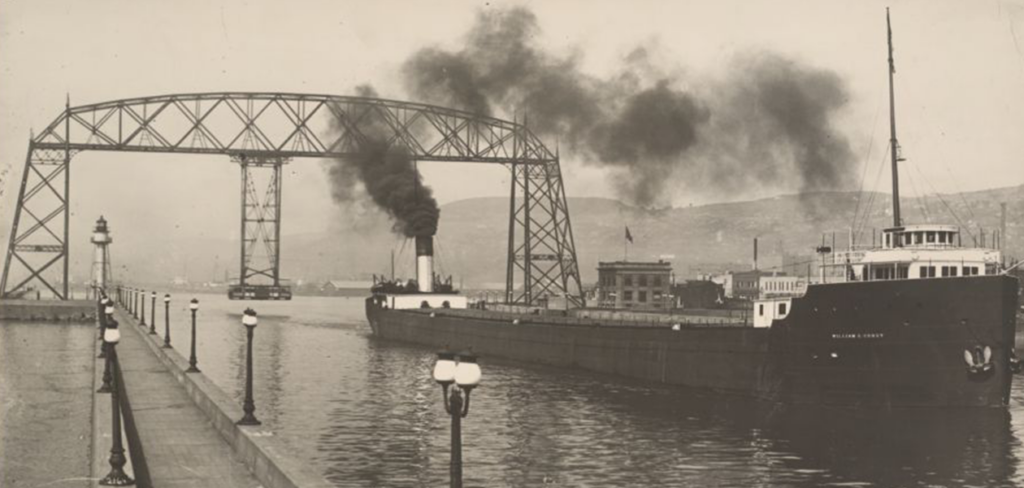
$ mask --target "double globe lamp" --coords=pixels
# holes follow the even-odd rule
[[[482,374],[475,355],[471,353],[462,353],[457,355],[447,351],[438,353],[432,376],[441,387],[446,411],[452,418],[452,431],[450,473],[450,487],[455,488],[462,488],[461,433],[461,419],[468,415],[469,407],[470,393],[480,382]],[[457,386],[449,393],[449,387],[453,384]],[[463,391],[466,397],[463,401]]]

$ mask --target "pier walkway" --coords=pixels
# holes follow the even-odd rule
[[[46,486],[99,487],[99,481],[111,471],[109,461],[112,444],[112,396],[95,392],[102,384],[105,359],[96,358],[100,351],[95,302],[4,301],[0,303],[0,486],[6,488]],[[302,460],[296,459],[274,434],[271,425],[239,427],[235,423],[242,415],[241,406],[202,374],[185,373],[188,363],[176,350],[161,348],[162,336],[149,334],[131,315],[118,307],[115,312],[122,338],[117,348],[124,394],[120,396],[126,464],[124,470],[140,487],[317,488],[331,486],[321,475],[309,471]]]
[[[122,341],[117,347],[124,382],[129,393],[132,411],[153,486],[162,487],[257,487],[261,485],[237,457],[229,445],[189,396],[184,387],[159,360],[146,342],[154,339],[133,318],[118,310],[117,316],[122,334]],[[97,367],[102,371],[102,363]]]

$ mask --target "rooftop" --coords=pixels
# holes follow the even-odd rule
[[[659,261],[655,262],[634,262],[626,261],[598,262],[598,270],[606,269],[623,270],[662,270],[671,271],[671,263],[666,261]]]

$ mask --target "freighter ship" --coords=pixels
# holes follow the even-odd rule
[[[1008,404],[1013,371],[1019,368],[1013,348],[1019,291],[1018,280],[1004,272],[999,250],[962,246],[958,227],[941,225],[905,225],[900,216],[898,176],[899,145],[896,137],[891,29],[889,35],[890,140],[893,181],[893,227],[883,230],[881,245],[846,257],[841,280],[808,285],[803,295],[756,299],[743,319],[676,318],[674,323],[640,321],[632,314],[596,314],[583,310],[556,311],[502,307],[498,310],[468,309],[466,298],[447,287],[437,290],[432,268],[432,237],[416,237],[418,285],[414,288],[378,284],[366,302],[366,315],[375,336],[436,347],[471,348],[478,354],[623,376],[649,381],[740,394],[783,403],[883,407],[1000,407]]]

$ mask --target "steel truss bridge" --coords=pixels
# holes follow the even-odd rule
[[[533,305],[542,297],[564,296],[577,304],[584,304],[580,276],[558,155],[549,150],[524,124],[431,105],[372,98],[306,94],[226,92],[170,95],[127,99],[66,108],[50,125],[30,139],[0,285],[2,297],[16,296],[31,287],[47,288],[58,299],[68,299],[69,204],[71,195],[71,161],[77,153],[88,150],[226,155],[242,168],[242,196],[240,285],[257,276],[279,282],[281,165],[294,158],[342,158],[359,153],[368,142],[381,140],[406,147],[415,160],[487,163],[506,166],[511,174],[506,290],[506,302]],[[272,172],[262,202],[253,182],[256,171]],[[254,255],[258,246],[263,251],[262,262]]]

